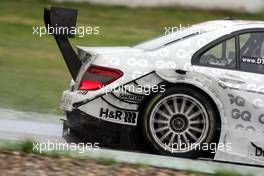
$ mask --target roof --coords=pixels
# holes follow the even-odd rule
[[[264,27],[264,21],[260,21],[246,20],[216,20],[212,21],[208,21],[203,23],[196,24],[198,25],[192,25],[194,26],[198,26],[206,31],[211,30],[216,30],[220,28],[228,28],[242,26],[260,26]]]
[[[195,34],[211,32],[218,30],[228,29],[232,31],[238,30],[246,28],[258,28],[263,27],[264,29],[264,22],[262,21],[256,21],[236,20],[216,20],[212,21],[209,21],[201,23],[196,24],[185,28],[174,28],[177,29],[166,35],[166,34],[160,37],[147,41],[135,46],[135,48],[137,48],[147,50],[153,50],[173,42],[181,40],[190,37],[197,35]]]

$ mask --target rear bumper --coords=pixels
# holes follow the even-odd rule
[[[118,124],[122,124],[124,126],[136,126],[138,118],[139,112],[138,110],[141,102],[128,102],[120,98],[120,94],[116,95],[113,92],[99,96],[92,98],[86,94],[85,95],[85,91],[73,91],[65,90],[62,96],[60,105],[61,109],[67,112],[80,111],[88,115],[101,120]],[[134,97],[140,97],[135,95],[134,95]],[[140,96],[141,98],[145,96]]]
[[[100,147],[104,147],[116,149],[133,150],[133,151],[137,150],[140,151],[151,152],[145,141],[141,132],[141,129],[139,125],[135,126],[131,126],[118,124],[98,119],[79,110],[75,110],[71,112],[66,112],[67,118],[66,122],[64,120],[63,135],[64,139],[68,142],[98,143]]]
[[[79,91],[77,90],[73,91],[69,90],[65,90],[62,94],[62,96],[60,102],[60,108],[65,111],[72,111],[76,108],[75,105],[75,104],[84,100],[86,100],[89,98],[86,95],[87,91]]]
[[[69,90],[65,91],[64,91],[62,95],[60,104],[60,108],[65,111],[72,111],[73,109],[73,104],[75,95],[74,95],[75,93],[74,92],[70,92]]]

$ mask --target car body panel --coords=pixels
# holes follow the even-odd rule
[[[193,85],[207,93],[215,102],[221,115],[220,115],[222,124],[221,129],[221,133],[219,142],[224,144],[231,143],[231,150],[223,152],[222,151],[216,152],[215,159],[218,160],[224,160],[224,155],[239,155],[240,158],[233,158],[229,161],[242,162],[241,158],[252,158],[251,164],[261,163],[254,160],[263,160],[263,154],[261,150],[257,150],[253,143],[257,146],[264,146],[263,135],[264,137],[263,124],[263,108],[264,96],[263,87],[264,75],[258,74],[241,72],[237,71],[213,68],[205,67],[195,67],[190,74],[176,76],[177,73],[165,74],[159,73],[163,79],[173,83],[183,83]],[[222,154],[219,156],[218,152]],[[262,90],[256,90],[257,88]],[[258,153],[256,157],[256,152]]]
[[[113,123],[117,123],[126,126],[136,126],[139,124],[140,108],[144,98],[148,96],[146,91],[129,91],[125,88],[130,85],[137,87],[149,85],[159,85],[164,82],[176,84],[184,84],[191,85],[205,92],[213,101],[218,109],[221,120],[221,130],[219,142],[224,144],[231,143],[231,150],[225,151],[221,150],[217,150],[213,159],[222,161],[235,162],[247,164],[253,164],[264,165],[264,130],[264,85],[264,74],[251,73],[235,70],[207,67],[192,65],[192,59],[197,51],[224,36],[231,36],[236,32],[247,29],[264,29],[264,23],[255,21],[217,20],[196,25],[196,29],[201,28],[202,32],[196,35],[173,42],[167,45],[163,45],[164,41],[173,41],[179,37],[179,35],[171,34],[171,39],[165,38],[156,39],[153,43],[142,44],[134,47],[79,47],[79,53],[83,52],[90,55],[90,60],[86,60],[82,66],[76,81],[74,90],[68,90],[63,93],[61,104],[62,109],[69,112],[77,109],[98,119]],[[79,83],[84,73],[91,64],[109,67],[123,71],[124,75],[119,79],[105,87],[94,91],[82,91],[78,90]],[[181,73],[174,72],[177,70],[184,71]]]

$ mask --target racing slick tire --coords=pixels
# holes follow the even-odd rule
[[[212,150],[208,147],[215,141],[217,126],[217,112],[212,104],[212,102],[203,92],[188,86],[177,85],[167,88],[165,92],[154,95],[150,100],[143,113],[142,124],[144,136],[149,144],[157,154],[188,158],[198,158],[204,151],[205,146],[208,151]]]

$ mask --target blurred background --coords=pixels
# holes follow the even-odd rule
[[[44,6],[58,6],[78,9],[77,27],[100,27],[100,35],[87,35],[71,39],[72,46],[132,46],[141,42],[164,34],[169,27],[182,27],[210,20],[224,19],[230,15],[236,19],[264,20],[264,0],[210,0],[104,0],[53,0],[0,0],[0,175],[22,175],[26,176],[31,175],[80,175],[100,175],[133,176],[138,175],[145,176],[149,175],[160,176],[206,176],[202,173],[209,173],[214,176],[243,176],[237,172],[252,176],[246,169],[239,165],[224,164],[221,166],[212,162],[175,159],[176,158],[165,158],[149,155],[106,150],[102,149],[93,153],[87,152],[81,155],[74,151],[47,151],[41,155],[33,149],[34,142],[49,141],[62,142],[62,124],[60,120],[64,118],[63,113],[59,108],[59,103],[62,91],[69,88],[71,77],[53,37],[49,35],[40,36],[33,33],[35,27],[44,27],[43,16]],[[254,169],[254,173],[262,174],[260,169]]]
[[[100,35],[87,35],[83,38],[77,37],[71,40],[73,46],[79,45],[88,46],[130,46],[159,35],[164,34],[166,26],[185,26],[209,20],[222,19],[230,15],[236,19],[264,20],[263,0],[240,0],[235,1],[223,0],[214,1],[202,0],[140,0],[119,0],[78,0],[66,1],[26,0],[0,0],[0,6],[0,98],[0,107],[5,108],[10,108],[25,111],[30,111],[59,114],[63,113],[59,109],[59,102],[62,91],[69,87],[70,76],[65,64],[52,36],[45,35],[41,37],[37,35],[33,35],[33,26],[44,26],[43,21],[43,8],[46,6],[58,6],[74,8],[78,9],[78,15],[77,26],[100,26]]]

